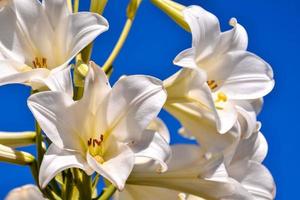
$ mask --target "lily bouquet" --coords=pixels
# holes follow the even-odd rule
[[[112,65],[129,33],[141,0],[129,0],[127,11],[127,20],[118,41],[105,63],[100,67],[91,60],[92,43],[94,39],[109,28],[109,22],[101,16],[108,0],[90,0],[90,12],[78,12],[79,0],[0,0],[0,85],[19,83],[32,87],[32,93],[27,102],[30,109],[36,120],[36,130],[31,132],[12,133],[0,132],[0,161],[30,167],[37,186],[27,185],[13,190],[7,195],[6,200],[69,199],[90,199],[162,200],[177,199],[200,200],[207,199],[242,200],[259,199],[264,200],[275,199],[275,185],[271,174],[262,163],[267,153],[267,142],[260,130],[261,123],[257,121],[256,117],[262,109],[263,97],[271,91],[274,85],[272,67],[261,58],[247,50],[248,40],[246,29],[233,18],[229,21],[232,29],[222,32],[216,16],[197,5],[185,6],[170,0],[152,0],[151,2],[163,11],[185,30],[191,33],[192,43],[190,48],[182,51],[174,59],[174,64],[183,68],[165,80],[145,75],[122,76],[112,87],[108,81],[113,69]],[[181,123],[182,127],[177,133],[192,140],[196,141],[197,145],[187,144],[170,144],[170,134],[162,119],[157,117],[161,109],[165,109]],[[16,148],[36,144],[36,156]],[[105,186],[101,189],[97,186],[101,180]]]

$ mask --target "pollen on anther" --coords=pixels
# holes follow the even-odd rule
[[[218,87],[218,85],[215,80],[208,80],[207,83],[210,89],[213,90]]]

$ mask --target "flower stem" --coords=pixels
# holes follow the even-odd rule
[[[42,131],[37,121],[35,121],[36,133],[36,141],[37,157],[37,162],[38,170],[40,166],[45,152],[42,145],[43,139],[42,135]]]
[[[79,11],[79,0],[74,0],[73,11],[75,13]]]
[[[111,196],[115,193],[116,189],[116,187],[112,184],[110,184],[106,189],[105,187],[103,194],[97,199],[100,200],[109,200]]]
[[[128,5],[127,12],[127,19],[122,31],[122,32],[115,46],[110,55],[102,67],[105,72],[109,71],[109,68],[111,68],[113,63],[123,46],[128,36],[129,32],[131,28],[136,14],[139,6],[141,2],[141,0],[131,0],[130,4]]]

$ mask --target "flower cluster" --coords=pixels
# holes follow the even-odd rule
[[[28,99],[28,106],[36,120],[36,131],[20,133],[0,133],[0,161],[30,166],[38,186],[28,185],[13,190],[7,195],[6,200],[17,199],[108,199],[112,197],[117,200],[162,199],[185,199],[189,200],[222,199],[250,200],[255,199],[274,200],[276,191],[272,176],[262,163],[266,156],[268,147],[266,140],[260,130],[261,124],[256,118],[262,108],[263,99],[274,87],[272,67],[261,58],[247,50],[248,40],[246,29],[233,18],[228,22],[233,28],[222,33],[217,17],[199,6],[186,7],[169,0],[151,0],[154,4],[174,19],[178,24],[191,33],[192,39],[192,46],[178,54],[173,61],[175,65],[182,67],[179,71],[165,80],[160,80],[154,77],[143,75],[122,76],[112,87],[109,82],[109,77],[112,71],[112,63],[119,51],[127,35],[141,0],[130,0],[127,11],[127,22],[114,50],[102,68],[90,60],[90,56],[92,48],[90,44],[96,37],[109,28],[107,20],[100,15],[105,7],[106,1],[91,0],[91,12],[78,12],[78,0],[72,5],[72,1],[59,0],[16,0],[0,1],[0,84],[22,83],[32,88],[32,94]],[[158,116],[160,109],[164,109],[178,120],[182,126],[178,132],[182,136],[196,141],[197,145],[179,144],[169,144],[173,133],[169,134],[167,126]],[[21,151],[14,148],[35,143],[37,150],[37,159],[29,153]],[[106,186],[101,193],[97,193],[97,185],[100,178],[104,180]],[[74,59],[76,64],[70,64]]]

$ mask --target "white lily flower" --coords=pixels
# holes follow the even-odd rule
[[[256,199],[274,199],[275,193],[275,185],[271,173],[261,164],[267,153],[267,144],[265,139],[262,134],[258,132],[260,128],[260,123],[257,123],[255,114],[260,110],[261,104],[261,100],[255,100],[254,102],[240,101],[239,114],[238,122],[230,131],[225,134],[219,134],[213,120],[205,117],[206,111],[197,110],[193,104],[183,103],[172,104],[167,107],[167,110],[176,115],[184,127],[183,133],[195,137],[201,146],[203,151],[209,153],[223,152],[224,156],[224,164],[229,177],[233,178],[241,184],[244,189],[246,189],[251,196]],[[187,199],[197,199],[197,198],[189,196]]]
[[[192,6],[185,9],[183,12],[185,20],[189,25],[192,33],[192,47],[182,52],[175,58],[174,63],[179,66],[191,68],[196,68],[200,70],[204,80],[208,82],[205,90],[210,90],[212,95],[208,98],[214,106],[213,107],[218,129],[220,133],[225,133],[233,126],[236,121],[237,117],[234,100],[240,100],[257,99],[263,97],[271,91],[274,85],[273,74],[272,68],[263,60],[257,56],[247,51],[248,36],[245,30],[234,18],[229,21],[234,28],[225,32],[221,32],[218,19],[212,14],[198,6]]]
[[[165,102],[166,94],[162,86],[162,82],[155,78],[147,76],[128,76],[120,80],[111,89],[104,71],[93,63],[91,63],[90,70],[86,78],[84,95],[81,100],[75,102],[67,93],[49,91],[36,94],[31,96],[28,100],[28,104],[36,119],[47,136],[53,143],[47,151],[42,162],[39,177],[41,187],[45,187],[50,180],[58,173],[67,168],[75,167],[83,169],[89,175],[95,171],[113,183],[119,190],[123,189],[125,182],[131,171],[134,165],[135,157],[149,157],[160,162],[162,166],[162,170],[166,170],[166,166],[164,162],[168,157],[168,152],[167,143],[158,134],[153,131],[146,129],[148,125],[157,115]]]
[[[199,197],[210,199],[251,199],[246,190],[242,188],[238,182],[228,177],[225,169],[222,163],[223,159],[221,155],[206,155],[200,152],[199,147],[194,145],[174,145],[172,148],[172,157],[168,165],[169,167],[167,172],[163,173],[157,173],[150,167],[151,163],[145,163],[141,165],[136,165],[134,170],[128,179],[124,191],[116,194],[116,199],[125,200],[143,199],[148,200],[160,199],[164,200],[173,199],[185,199],[185,194],[191,194],[196,195]]]
[[[44,0],[41,4],[39,0],[10,0],[8,4],[1,9],[0,16],[0,85],[12,83],[21,83],[32,86],[35,89],[42,87],[49,76],[66,68],[71,60],[86,46],[90,43],[100,34],[108,29],[108,23],[105,18],[97,14],[88,12],[70,13],[66,0]]]
[[[10,191],[6,197],[5,196],[5,200],[44,200],[47,198],[44,198],[42,193],[41,192],[38,188],[37,186],[28,184],[21,187],[16,188]]]
[[[240,140],[228,165],[227,169],[229,176],[241,183],[243,187],[257,199],[266,200],[271,200],[275,198],[276,188],[273,178],[271,174],[266,167],[261,164],[267,155],[268,147],[267,141],[261,132],[259,132],[260,125],[258,125],[257,128],[249,138],[245,138]]]

